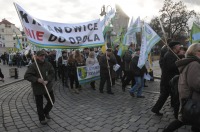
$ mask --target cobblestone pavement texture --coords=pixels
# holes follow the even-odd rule
[[[56,101],[52,110],[50,114],[52,118],[51,120],[48,120],[48,125],[41,125],[38,120],[38,117],[36,111],[36,107],[31,87],[28,81],[23,80],[18,82],[6,85],[0,87],[0,103],[1,107],[0,111],[0,132],[8,131],[9,132],[70,132],[90,132],[94,131],[99,132],[161,132],[166,125],[170,122],[174,120],[173,111],[169,104],[169,101],[166,103],[161,112],[163,112],[165,116],[161,117],[155,116],[151,111],[152,106],[154,105],[158,98],[159,85],[159,81],[147,82],[148,87],[146,87],[144,91],[145,99],[130,97],[128,90],[128,86],[125,92],[122,92],[120,82],[117,82],[116,86],[112,87],[114,95],[108,95],[106,92],[102,94],[97,90],[92,90],[89,85],[83,85],[82,90],[79,94],[76,94],[69,89],[65,87],[64,88],[59,80],[54,83],[54,89],[55,97]],[[190,126],[184,126],[177,131],[179,132],[190,132]],[[96,81],[96,86],[98,90],[99,83]]]

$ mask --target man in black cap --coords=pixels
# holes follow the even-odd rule
[[[30,81],[33,91],[33,95],[34,93],[36,103],[37,111],[39,118],[39,120],[42,125],[46,125],[47,123],[45,119],[45,118],[50,119],[51,119],[49,113],[51,110],[53,106],[52,105],[48,95],[45,89],[45,84],[47,88],[53,102],[54,104],[55,100],[52,87],[53,86],[54,70],[52,64],[46,61],[45,62],[45,57],[46,53],[43,51],[38,51],[36,54],[36,61],[38,65],[39,69],[37,68],[36,63],[32,63],[27,70],[24,76],[24,79]],[[44,109],[43,107],[43,96],[46,98],[47,102],[47,103]],[[41,72],[43,79],[41,77],[38,70]]]
[[[111,49],[107,49],[106,54],[102,55],[99,60],[100,70],[100,85],[99,89],[100,93],[103,93],[103,89],[104,89],[105,82],[107,82],[107,93],[110,94],[114,94],[111,89],[111,84],[110,77],[112,74],[113,71],[114,73],[113,66],[114,65],[117,63],[115,56],[113,54]],[[110,71],[110,76],[109,73],[109,69]],[[108,64],[107,62],[108,59]]]
[[[168,50],[166,54],[164,55],[162,69],[162,73],[160,85],[160,96],[158,100],[152,109],[152,112],[159,116],[161,116],[163,115],[160,111],[167,99],[171,93],[171,89],[169,85],[169,81],[176,75],[179,75],[179,73],[178,69],[175,64],[175,63],[178,59],[177,56],[180,50],[181,44],[180,46],[180,42],[177,42],[173,41],[169,43],[169,48],[170,46],[171,50]]]

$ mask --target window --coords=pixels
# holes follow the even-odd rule
[[[10,28],[11,28],[11,25],[10,24],[6,24],[5,27]]]
[[[2,29],[2,32],[4,32],[4,29]]]

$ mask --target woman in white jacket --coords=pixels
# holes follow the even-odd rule
[[[98,61],[96,57],[95,56],[95,52],[94,51],[90,51],[88,58],[86,60],[86,66],[93,66],[94,64],[98,64]],[[93,90],[95,90],[95,81],[92,81],[90,84]]]

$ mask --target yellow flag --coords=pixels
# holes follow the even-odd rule
[[[149,71],[147,72],[151,72],[153,70],[152,67],[153,63],[152,62],[152,58],[151,53],[149,53],[148,58],[148,60],[150,68],[148,69]]]
[[[107,48],[108,50],[107,46],[107,42],[104,42],[106,43],[102,46],[101,51],[104,53],[106,53]]]

